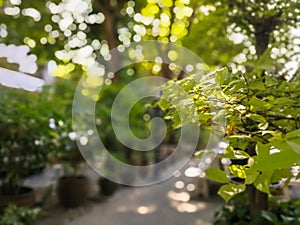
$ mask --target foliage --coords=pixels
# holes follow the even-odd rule
[[[214,225],[249,225],[251,224],[249,208],[249,203],[247,200],[245,195],[240,194],[231,199],[230,201],[225,204],[215,213],[214,218]]]
[[[51,147],[51,132],[49,128],[49,119],[50,117],[60,113],[59,109],[55,110],[54,109],[56,102],[46,89],[39,93],[33,93],[25,92],[20,90],[2,89],[0,93],[1,105],[2,105],[0,113],[0,128],[1,132],[0,143],[0,157],[1,161],[0,168],[5,175],[3,178],[3,183],[1,187],[1,192],[3,193],[17,194],[22,183],[22,179],[34,173],[38,172],[46,166],[48,162],[48,154],[53,150]]]
[[[229,38],[230,34],[228,31],[231,23],[228,23],[228,10],[223,2],[219,4],[221,2],[213,1],[203,1],[199,6],[198,11],[195,7],[196,13],[194,17],[193,24],[191,25],[190,32],[187,36],[182,39],[182,44],[189,49],[197,53],[208,65],[212,66],[225,65],[232,62],[233,58],[237,55],[242,51],[244,47],[242,42],[233,42],[233,40]]]
[[[192,77],[169,84],[166,91],[165,99],[171,102],[169,93],[175,91],[177,85],[185,89],[193,101],[181,101],[177,103],[184,107],[190,108],[190,105],[195,105],[202,125],[214,125],[214,121],[221,115],[226,115],[227,126],[225,133],[225,137],[229,145],[225,151],[224,158],[235,159],[239,159],[244,158],[248,159],[248,163],[243,166],[231,165],[228,169],[228,173],[246,180],[244,184],[232,184],[227,180],[228,185],[221,187],[220,194],[227,200],[237,193],[245,190],[245,185],[254,184],[257,189],[269,194],[269,185],[273,182],[279,181],[282,178],[288,178],[287,183],[292,176],[288,168],[300,162],[300,158],[298,146],[300,129],[298,124],[300,112],[298,100],[299,96],[299,82],[290,82],[283,80],[279,80],[271,76],[258,77],[259,75],[251,73],[245,74],[239,73],[228,76],[227,69],[225,68],[214,72],[216,80],[223,90],[218,93],[220,102],[223,98],[224,102],[223,107],[219,107],[216,115],[212,116],[206,101],[207,96],[203,95],[204,91],[203,86]],[[162,101],[161,106],[168,109],[168,116],[172,119],[175,126],[186,121],[178,121],[178,117],[175,114],[175,109],[166,104]],[[221,177],[217,174],[222,173],[222,181],[224,182],[225,172],[219,171],[210,173],[208,169],[207,173],[211,179],[219,181]],[[279,153],[270,154],[274,148],[278,149]],[[212,86],[211,92],[216,91],[216,86]],[[179,98],[178,95],[173,95],[173,98]]]
[[[269,198],[269,201],[274,201],[274,206],[267,211],[263,211],[251,222],[249,207],[249,203],[247,200],[245,195],[237,195],[224,205],[215,214],[214,225],[245,225],[265,224],[280,225],[295,225],[299,223],[300,219],[300,212],[299,214],[300,206],[300,200],[296,198],[292,199],[288,201],[284,201],[278,198],[272,197]]]
[[[293,74],[287,72],[281,64],[279,53],[275,56],[273,52],[280,41],[281,46],[285,46],[292,41],[293,36],[288,40],[283,38],[285,29],[297,26],[298,12],[290,12],[288,23],[286,16],[290,4],[298,4],[293,1],[287,4],[284,2],[273,5],[274,10],[267,9],[273,1],[267,1],[267,5],[247,2],[232,1],[217,5],[215,1],[206,1],[215,8],[221,7],[230,9],[227,16],[234,31],[238,27],[248,46],[255,49],[254,54],[245,49],[242,54],[244,58],[236,61],[236,65],[230,63],[232,71],[228,72],[227,68],[217,69],[208,74],[198,75],[202,72],[197,70],[195,74],[178,81],[170,81],[165,87],[164,100],[160,101],[160,106],[167,111],[167,119],[172,120],[174,128],[193,121],[193,106],[195,106],[198,120],[202,126],[211,127],[219,127],[220,134],[224,133],[228,146],[223,157],[231,160],[246,159],[246,165],[236,165],[232,163],[225,172],[212,168],[206,171],[208,176],[213,180],[225,183],[218,193],[227,201],[235,195],[246,190],[246,187],[252,185],[258,190],[265,193],[270,193],[269,185],[286,177],[286,184],[291,179],[292,175],[288,168],[300,162],[299,148],[300,132],[299,120],[300,110],[298,100],[300,83],[298,77],[298,70]],[[165,102],[174,102],[184,108],[189,109],[185,119],[180,122],[174,106]],[[188,99],[182,99],[182,94],[178,92],[178,86],[188,94]],[[243,181],[238,184],[230,182],[233,175]],[[292,61],[292,56],[285,58],[285,62]],[[222,121],[221,117],[225,117],[226,121]],[[275,42],[274,35],[279,41]],[[248,13],[239,13],[244,10]],[[213,108],[214,114],[210,113]]]
[[[77,146],[76,142],[79,138],[77,134],[73,131],[72,122],[72,101],[74,96],[75,90],[76,85],[74,80],[68,79],[57,79],[56,83],[52,88],[52,95],[56,96],[55,107],[57,108],[52,110],[60,109],[61,114],[53,114],[49,119],[49,128],[51,136],[51,143],[48,144],[52,146],[53,151],[48,155],[49,158],[52,163],[56,163],[58,162],[64,164],[65,173],[68,175],[75,175],[79,173],[80,166],[83,161],[83,158]]]
[[[40,209],[38,208],[33,208],[33,209],[26,207],[22,206],[10,205],[5,209],[4,214],[0,219],[0,224],[3,225],[33,225],[35,222],[37,218],[37,217],[40,213]]]
[[[275,203],[273,208],[269,211],[262,211],[261,216],[268,221],[275,225],[292,225],[299,224],[300,220],[300,201],[297,197],[288,201],[283,201],[279,199],[274,199]]]
[[[50,153],[49,156],[50,162],[55,163],[62,163],[64,167],[64,172],[68,175],[75,175],[79,172],[80,166],[83,160],[80,152],[77,146],[76,141],[78,139],[77,134],[73,131],[72,124],[72,120],[70,115],[66,114],[65,116],[61,117],[53,117],[50,119],[49,128],[51,131],[51,140],[52,138],[51,144],[55,150]]]
[[[99,99],[97,100],[96,111],[96,124],[100,139],[108,151],[115,157],[119,160],[124,161],[127,163],[141,163],[139,162],[127,162],[130,161],[134,158],[147,157],[148,154],[141,153],[133,151],[121,143],[116,136],[111,122],[112,118],[111,111],[113,101],[125,85],[138,78],[136,77],[131,77],[126,74],[124,69],[119,74],[119,79],[114,80],[112,85],[104,86],[99,95]],[[132,133],[137,137],[142,139],[148,137],[149,133],[149,123],[143,119],[144,114],[151,117],[150,112],[148,108],[152,103],[154,99],[148,98],[150,99],[143,99],[137,102],[133,107],[130,112],[130,116],[129,121]],[[121,102],[125,106],[131,103],[131,99],[129,98]],[[120,131],[127,135],[129,131],[125,128]],[[123,119],[125,118],[118,118],[114,117],[114,119],[118,119],[119,122],[124,122]]]

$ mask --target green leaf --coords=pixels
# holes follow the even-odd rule
[[[217,84],[221,86],[224,82],[226,79],[226,77],[228,73],[228,69],[225,67],[217,70],[216,69],[215,76],[215,77]]]
[[[158,103],[159,106],[164,110],[168,109],[171,105],[172,104],[168,103],[170,102],[162,98],[161,99]]]
[[[278,223],[279,222],[276,215],[269,211],[267,211],[263,210],[261,213],[262,217],[267,220],[273,223],[274,224]]]
[[[271,179],[271,183],[279,182],[280,181],[284,178],[286,179],[285,183],[287,184],[291,181],[290,180],[293,176],[293,175],[289,168],[287,169],[283,169],[275,170],[273,174]]]
[[[236,91],[241,90],[241,89],[246,87],[245,84],[246,83],[242,80],[235,80],[231,82],[224,88],[224,92],[229,92],[226,94],[230,94],[228,95],[236,93]]]
[[[258,124],[258,128],[262,130],[263,130],[267,129],[269,124],[268,123],[264,117],[258,114],[248,114],[245,116],[256,122],[261,122]]]
[[[287,140],[283,140],[279,138],[281,137],[275,137],[277,138],[277,142],[275,138],[274,141],[270,142],[270,145],[275,147],[277,149],[284,151],[293,151],[293,150],[288,144],[286,141]]]
[[[267,123],[260,123],[258,124],[258,128],[261,130],[266,130],[268,128],[269,124],[270,123],[265,122]]]
[[[230,158],[230,159],[234,158],[234,150],[232,146],[228,146],[225,150],[223,157],[224,158]]]
[[[266,119],[262,116],[257,114],[247,114],[246,117],[248,117],[252,120],[258,122],[266,123]]]
[[[231,198],[240,193],[244,191],[245,191],[246,186],[243,184],[225,184],[227,185],[223,185],[218,192],[218,193],[224,200],[228,202]]]
[[[249,101],[250,105],[254,107],[255,109],[260,110],[268,108],[265,106],[269,103],[267,103],[261,100],[254,96],[253,96],[250,101],[250,103]]]
[[[257,178],[259,174],[259,172],[257,171],[252,171],[250,174],[247,170],[246,172],[247,176],[245,180],[245,184],[252,184]]]
[[[270,149],[269,145],[263,144],[261,142],[257,142],[256,147],[256,152],[258,156],[266,157],[270,155]]]
[[[264,157],[259,157],[258,155],[257,160],[256,160],[250,170],[266,171],[278,169],[288,168],[292,166],[296,163],[300,163],[300,154],[299,154],[292,150],[288,144],[283,141],[280,144],[281,147],[285,147],[280,149],[281,151],[277,153],[269,155],[270,156]]]
[[[205,154],[206,153],[203,149],[202,151],[199,151],[195,153],[195,157],[198,158],[202,158]]]
[[[251,140],[252,142],[252,137],[248,135],[232,135],[227,138],[231,146],[231,147],[240,149],[244,150],[248,145]]]
[[[280,105],[284,104],[284,105],[288,103],[294,103],[294,101],[286,97],[281,97],[283,98],[277,98],[274,102],[274,104],[279,104]]]
[[[195,155],[196,158],[201,158],[205,156],[207,156],[205,157],[211,156],[215,154],[214,151],[202,150],[201,150],[195,153]]]
[[[257,178],[253,183],[257,189],[261,191],[266,193],[270,193],[270,189],[269,188],[272,175],[272,171],[270,172],[271,171],[267,171],[265,172],[264,172],[257,177]]]
[[[247,152],[239,150],[235,150],[234,152],[234,156],[235,158],[233,159],[243,159],[250,158],[249,154]]]
[[[298,137],[300,137],[300,129],[297,129],[297,130],[287,133],[286,136],[287,139]]]
[[[228,146],[225,151],[225,152],[223,156],[224,158],[235,159],[243,159],[250,158],[249,154],[244,151],[240,150],[234,150],[232,146]]]
[[[265,89],[264,83],[260,80],[254,80],[249,84],[249,88],[253,90],[259,90],[264,91]]]
[[[293,150],[294,151],[300,154],[300,137],[296,137],[292,138],[286,140],[287,143]]]
[[[214,167],[210,167],[212,168],[208,168],[205,172],[207,177],[213,181],[221,183],[228,183],[228,179],[226,173],[218,168]]]

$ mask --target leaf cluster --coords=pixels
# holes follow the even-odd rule
[[[5,210],[3,215],[0,219],[0,225],[33,225],[35,222],[41,210],[38,208],[33,208],[33,209],[26,207],[22,206],[18,206],[10,204]]]
[[[247,159],[246,165],[238,166],[234,164],[228,167],[226,172],[212,167],[206,171],[209,179],[226,184],[218,191],[224,199],[228,200],[233,196],[245,190],[246,185],[254,184],[257,189],[270,194],[269,186],[272,182],[276,182],[285,177],[288,183],[292,176],[289,168],[299,163],[300,159],[299,149],[300,131],[299,123],[300,119],[299,90],[299,81],[290,82],[269,76],[260,76],[258,72],[229,74],[226,68],[213,71],[215,84],[207,85],[207,79],[198,79],[194,76],[178,81],[171,81],[165,88],[165,99],[160,102],[161,107],[167,111],[167,119],[173,120],[174,127],[178,127],[187,122],[192,122],[194,113],[198,116],[199,123],[203,126],[220,126],[219,132],[224,132],[225,141],[229,144],[222,157],[232,160]],[[183,120],[178,120],[178,112],[173,105],[188,109]],[[230,175],[243,179],[245,183],[233,185],[228,177]],[[226,126],[219,120],[223,115],[226,119]],[[180,86],[181,94],[177,93]]]

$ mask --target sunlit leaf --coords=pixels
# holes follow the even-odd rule
[[[229,173],[237,177],[244,179],[246,178],[246,172],[244,167],[240,165],[230,165],[232,166],[228,167],[228,171],[231,172]]]
[[[231,198],[240,193],[244,191],[245,191],[246,187],[244,184],[225,184],[227,185],[223,185],[218,192],[218,193],[225,201],[229,201]]]

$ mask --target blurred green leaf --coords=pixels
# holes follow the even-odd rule
[[[205,172],[207,177],[212,180],[216,182],[223,183],[228,183],[228,179],[226,173],[218,168],[212,167],[210,168],[208,168]]]

